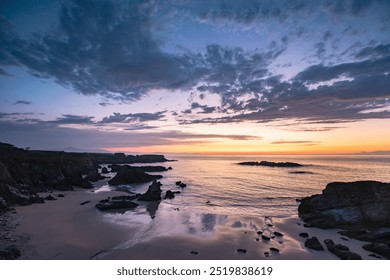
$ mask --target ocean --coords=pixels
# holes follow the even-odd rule
[[[336,181],[347,182],[362,180],[375,180],[385,182],[390,182],[390,156],[311,156],[221,156],[175,155],[166,157],[177,161],[153,164],[173,168],[165,172],[153,173],[164,175],[161,181],[163,190],[183,191],[173,199],[162,201],[174,207],[190,207],[195,210],[205,211],[212,211],[219,214],[225,214],[246,215],[250,213],[265,215],[280,216],[296,214],[298,203],[296,199],[320,193],[328,183]],[[244,166],[236,164],[245,161],[263,161],[283,162],[287,161],[301,163],[304,167],[289,168],[258,166]],[[130,190],[137,193],[145,191],[150,183],[125,186]],[[186,188],[180,189],[175,185],[175,181],[181,181],[187,184]],[[304,171],[305,173],[297,174],[296,171]]]
[[[216,232],[220,232],[229,228],[258,228],[262,225],[258,221],[266,217],[281,218],[297,216],[298,199],[315,194],[319,194],[329,182],[342,181],[375,180],[385,182],[390,182],[390,156],[246,156],[223,156],[173,155],[165,157],[176,161],[154,164],[173,168],[165,172],[156,173],[164,176],[160,181],[162,185],[163,195],[166,190],[181,191],[174,199],[168,199],[155,203],[148,203],[140,202],[140,206],[133,210],[122,213],[107,213],[103,215],[106,220],[123,226],[137,227],[137,234],[129,236],[129,241],[121,244],[116,248],[128,248],[143,241],[148,241],[155,237],[174,236],[195,236],[203,238],[212,238],[216,236]],[[260,166],[249,166],[237,165],[240,161],[263,161],[283,162],[287,161],[300,163],[304,167],[292,168],[283,168]],[[150,183],[121,186],[135,193],[142,193],[146,191]],[[97,191],[108,191],[113,188],[103,184]],[[181,190],[174,182],[181,181],[188,185]],[[305,171],[296,175],[295,171]]]

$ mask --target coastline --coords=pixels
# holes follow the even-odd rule
[[[361,246],[367,243],[353,239],[343,240],[337,229],[324,230],[311,227],[303,227],[304,223],[296,216],[286,217],[276,217],[272,219],[274,226],[268,228],[271,232],[276,231],[283,233],[283,237],[276,237],[269,240],[263,240],[256,231],[265,226],[264,217],[260,216],[241,217],[237,216],[225,216],[222,223],[217,223],[202,236],[180,232],[171,232],[153,235],[138,242],[134,242],[134,238],[140,231],[141,227],[139,223],[120,223],[110,220],[105,213],[96,209],[95,204],[100,200],[112,196],[124,194],[123,192],[113,191],[95,192],[91,190],[78,189],[70,192],[53,191],[49,194],[55,197],[62,193],[66,195],[56,201],[48,201],[44,204],[35,204],[15,207],[17,213],[11,214],[14,223],[19,225],[14,228],[14,235],[24,238],[21,259],[33,259],[37,260],[58,259],[62,260],[71,259],[81,260],[94,259],[109,259],[113,260],[128,259],[148,260],[159,259],[173,260],[178,259],[188,260],[215,259],[230,260],[228,259],[313,260],[340,259],[327,250],[321,251],[315,251],[304,247],[305,238],[300,237],[298,233],[305,232],[311,237],[316,235],[324,246],[323,240],[331,238],[336,243],[341,243],[349,247],[351,251],[361,255],[363,259],[377,259],[370,256],[371,252],[364,250]],[[173,211],[168,208],[158,209],[165,213],[163,217],[172,217],[171,221],[167,220],[159,222],[176,223],[175,215],[181,215],[185,212]],[[156,221],[151,219],[147,228],[151,227]],[[277,248],[280,252],[270,251],[271,247]],[[237,249],[244,249],[246,253],[238,252]],[[127,215],[138,215],[129,211]],[[90,202],[83,205],[79,204],[89,200]],[[121,212],[114,214],[121,216]]]

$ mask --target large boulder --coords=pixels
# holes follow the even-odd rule
[[[367,227],[390,227],[390,183],[383,183],[375,181],[358,181],[349,183],[339,182],[335,182],[328,184],[322,194],[309,197],[302,199],[298,209],[300,217],[305,221],[316,227],[325,228],[342,228],[349,229]]]
[[[92,182],[96,182],[105,178],[107,178],[103,176],[97,171],[99,170],[95,169],[90,171],[89,171],[85,178],[83,179],[87,179],[85,180]]]
[[[117,173],[114,178],[108,181],[109,186],[110,185],[118,185],[125,184],[138,183],[147,182],[162,178],[162,176],[158,175],[151,175],[144,172],[133,167],[129,166],[123,166]]]
[[[157,201],[161,200],[161,192],[162,192],[161,188],[160,188],[162,184],[160,182],[156,181],[154,181],[148,188],[147,193],[146,191],[143,195],[142,193],[138,199],[138,200],[143,201]]]

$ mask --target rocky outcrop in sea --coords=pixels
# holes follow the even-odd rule
[[[242,162],[238,163],[239,165],[258,166],[278,167],[301,167],[304,165],[298,164],[300,163],[288,162],[277,162],[261,161],[259,162],[253,161],[249,162]]]
[[[298,209],[300,218],[314,227],[325,228],[337,228],[344,229],[341,234],[357,239],[372,242],[364,247],[366,249],[382,255],[387,258],[390,258],[390,183],[385,183],[374,181],[358,181],[356,182],[335,182],[328,184],[321,194],[315,195],[302,199]]]

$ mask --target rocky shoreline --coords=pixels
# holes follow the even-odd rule
[[[365,249],[381,255],[390,260],[390,183],[385,183],[374,181],[358,181],[356,182],[334,182],[328,184],[321,194],[315,195],[302,199],[298,208],[299,216],[307,225],[325,229],[336,228],[341,229],[340,234],[356,239],[371,242],[363,247]],[[328,248],[335,248],[335,246],[329,241],[325,242]]]

